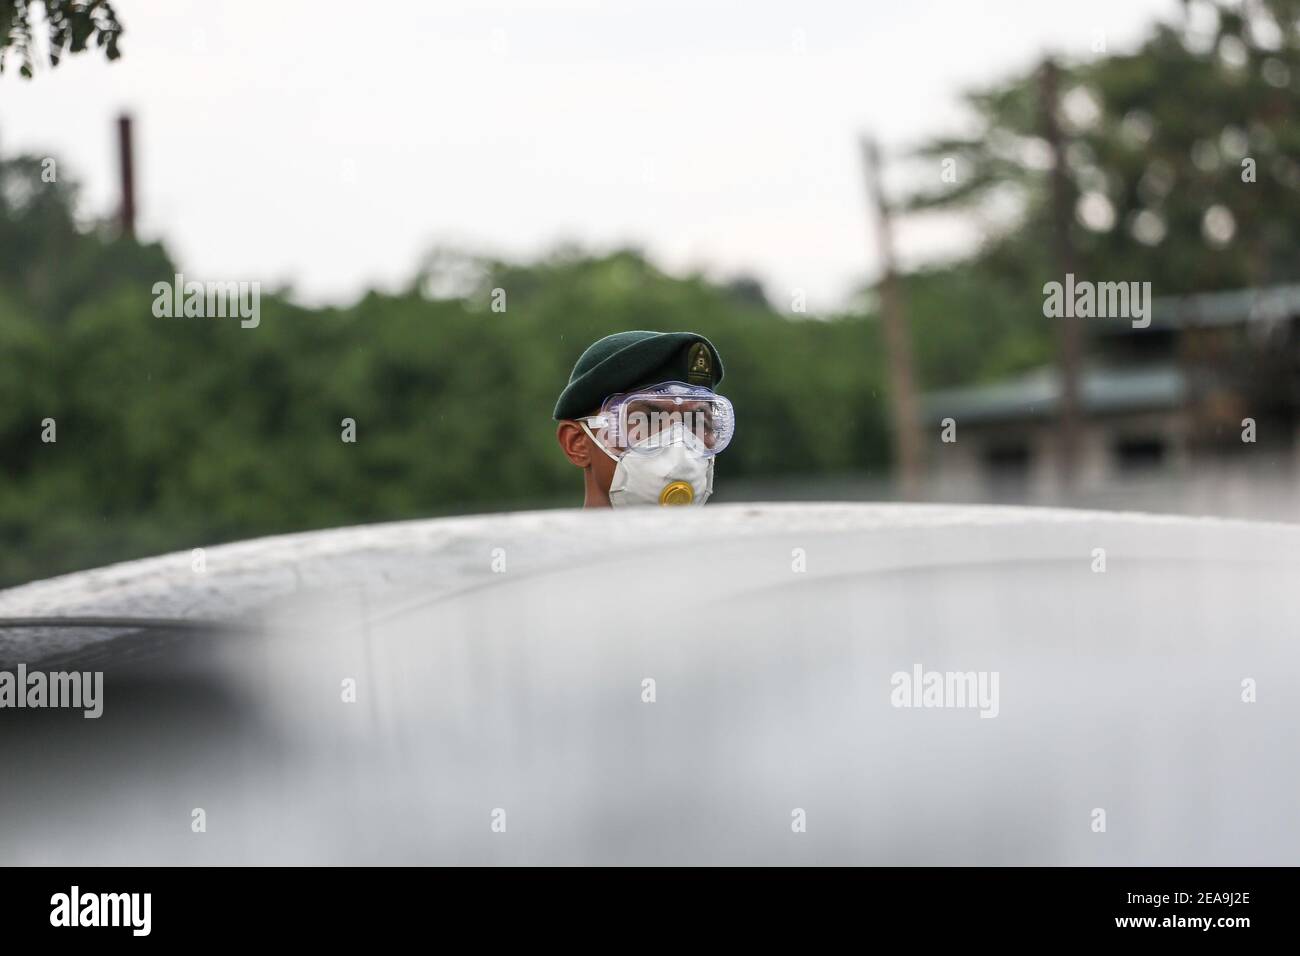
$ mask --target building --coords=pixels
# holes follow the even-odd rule
[[[996,383],[927,394],[924,403],[928,431],[935,436],[929,461],[933,496],[947,499],[1090,503],[1220,513],[1293,516],[1300,468],[1300,284],[1155,300],[1149,326],[1135,329],[1128,320],[1089,320],[1089,360],[1081,371],[1080,402],[1083,418],[1076,470],[1068,487],[1060,478],[1057,455],[1060,378],[1054,365]],[[1232,500],[1257,494],[1288,500],[1264,503],[1264,512]]]

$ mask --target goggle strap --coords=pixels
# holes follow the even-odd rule
[[[607,449],[604,443],[597,439],[587,425],[588,418],[578,420],[581,427],[594,444],[609,457],[617,463],[620,459]],[[593,420],[597,420],[603,423],[605,419],[600,417],[593,417]]]

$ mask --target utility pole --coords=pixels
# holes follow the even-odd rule
[[[121,236],[128,238],[134,237],[136,212],[132,133],[132,120],[128,114],[121,114],[117,121],[118,147],[121,199],[119,226]]]
[[[1066,274],[1075,274],[1076,260],[1071,235],[1073,189],[1069,178],[1062,135],[1057,116],[1059,93],[1059,70],[1050,58],[1044,62],[1040,75],[1040,102],[1044,134],[1052,153],[1051,187],[1054,251],[1060,281],[1064,284]],[[1080,395],[1080,384],[1083,344],[1081,324],[1071,304],[1067,303],[1064,316],[1057,319],[1058,371],[1061,388],[1057,442],[1060,489],[1068,493],[1075,480],[1082,426]]]
[[[915,500],[920,497],[922,476],[921,435],[918,418],[910,334],[906,320],[893,249],[891,211],[883,190],[880,152],[875,140],[864,136],[860,142],[865,166],[868,195],[874,207],[882,274],[879,284],[882,322],[889,375],[894,456],[894,478],[900,495],[906,500]]]

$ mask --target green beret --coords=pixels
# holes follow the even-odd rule
[[[554,409],[553,417],[557,420],[578,418],[598,408],[607,396],[667,381],[677,381],[714,388],[723,376],[723,367],[716,349],[704,336],[690,332],[625,331],[606,336],[588,347],[578,359]]]

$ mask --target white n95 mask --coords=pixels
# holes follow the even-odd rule
[[[704,453],[704,443],[680,422],[631,446],[626,454],[616,457],[587,429],[586,422],[581,422],[582,427],[597,446],[618,463],[608,492],[611,505],[618,507],[629,505],[703,505],[712,493],[714,459]]]

